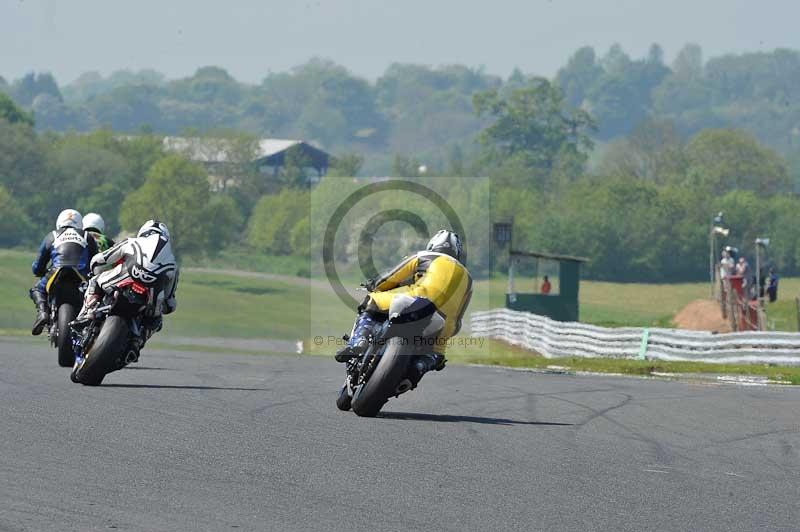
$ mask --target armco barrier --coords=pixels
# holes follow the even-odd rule
[[[558,322],[542,316],[505,309],[498,309],[489,311],[471,313],[471,336],[494,338],[535,351],[548,358],[569,356],[666,360],[726,363],[770,363],[786,365],[800,365],[800,333],[764,332],[746,332],[719,334],[707,332],[657,328],[606,328],[574,322]]]

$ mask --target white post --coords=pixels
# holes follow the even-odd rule
[[[514,268],[515,258],[510,255],[509,258],[508,283],[507,291],[513,302],[514,298]]]
[[[761,294],[761,283],[760,274],[761,270],[760,265],[760,245],[757,241],[756,246],[756,292],[757,300],[759,303],[760,307],[762,303]]]
[[[712,223],[711,230],[709,234],[709,245],[710,251],[709,264],[711,293],[711,297],[714,298],[715,294],[715,272],[716,268],[715,253],[715,237],[714,224]]]

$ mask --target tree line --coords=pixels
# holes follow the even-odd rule
[[[152,70],[116,72],[106,77],[91,71],[62,86],[49,73],[29,74],[15,81],[0,79],[0,92],[7,92],[18,105],[35,115],[38,130],[87,131],[102,128],[131,133],[179,134],[187,129],[233,129],[263,136],[312,140],[335,152],[357,152],[364,155],[363,175],[389,175],[396,155],[414,156],[439,172],[480,150],[474,140],[487,123],[473,112],[472,94],[493,89],[505,94],[525,85],[530,77],[517,69],[505,78],[462,65],[434,67],[410,64],[393,64],[375,81],[364,80],[328,59],[314,59],[287,72],[270,73],[258,84],[239,83],[222,68],[211,66],[198,69],[192,76],[171,80]],[[668,63],[660,46],[654,44],[643,58],[632,58],[618,44],[601,54],[588,46],[575,51],[552,80],[563,92],[567,104],[591,114],[598,126],[590,137],[601,143],[625,137],[646,119],[669,120],[683,139],[707,128],[742,128],[786,157],[794,177],[798,174],[797,146],[800,139],[800,52],[784,49],[705,58],[700,47],[689,43]]]
[[[514,219],[516,248],[588,256],[586,273],[589,278],[629,281],[670,281],[703,279],[707,274],[707,239],[712,214],[722,210],[732,227],[730,242],[748,253],[755,235],[772,237],[768,259],[784,274],[800,273],[800,238],[795,234],[800,210],[787,160],[745,129],[703,128],[688,134],[674,119],[645,116],[621,136],[603,141],[604,115],[576,103],[576,96],[558,80],[524,76],[516,81],[473,88],[469,98],[472,119],[480,125],[470,150],[452,144],[450,158],[440,166],[428,166],[423,153],[397,154],[391,163],[393,175],[414,178],[439,190],[459,213],[468,229],[469,268],[479,277],[504,267],[502,254],[491,241],[490,222]],[[101,128],[88,133],[57,133],[36,128],[38,116],[0,95],[0,205],[4,214],[0,245],[32,244],[50,227],[57,212],[66,206],[103,213],[113,233],[133,230],[142,221],[155,215],[171,225],[180,254],[201,255],[233,248],[268,255],[318,256],[325,214],[357,183],[336,176],[356,176],[366,157],[356,152],[338,154],[326,179],[311,187],[301,155],[289,153],[286,166],[276,175],[265,176],[250,164],[257,137],[250,133],[227,130],[208,133],[207,140],[221,139],[214,149],[226,149],[233,164],[213,170],[215,186],[210,188],[209,172],[180,153],[165,153],[162,137],[151,132],[131,135]],[[410,228],[396,225],[398,239],[376,243],[379,256],[395,257],[423,244]],[[355,264],[363,222],[354,221],[345,227],[346,236],[336,248],[337,259]],[[462,180],[462,186],[446,188],[447,177],[488,176],[486,180]]]

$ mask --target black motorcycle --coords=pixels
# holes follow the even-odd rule
[[[63,367],[71,367],[74,362],[69,323],[75,319],[81,307],[83,298],[82,294],[86,286],[84,278],[76,268],[69,266],[62,266],[51,274],[46,285],[46,289],[51,316],[48,336],[52,346],[57,347],[58,359],[58,364]]]
[[[360,357],[352,359],[346,363],[346,380],[335,403],[340,410],[351,410],[361,417],[375,417],[389,399],[411,390],[415,385],[409,377],[410,365],[416,356],[430,353],[433,343],[443,329],[445,320],[428,299],[406,296],[394,296],[388,319],[374,329],[368,338],[368,346]]]
[[[72,342],[74,354],[71,378],[73,382],[91,386],[100,385],[107,374],[138,360],[139,350],[146,340],[143,324],[145,312],[153,303],[161,288],[162,280],[131,261],[127,266],[130,276],[121,280],[108,291],[93,313],[92,319],[73,325]]]

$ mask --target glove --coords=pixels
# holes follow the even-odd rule
[[[364,298],[357,308],[359,314],[360,314],[365,311],[370,301],[370,296],[368,295],[364,297]]]

